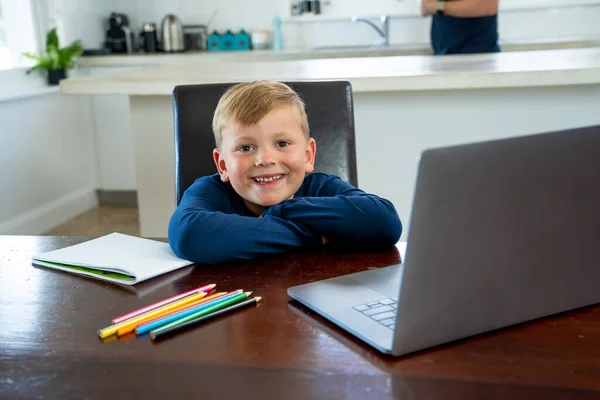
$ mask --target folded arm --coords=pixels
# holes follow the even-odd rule
[[[320,236],[302,225],[273,216],[258,218],[225,213],[230,200],[225,189],[210,182],[203,182],[197,187],[191,188],[185,193],[179,206],[171,218],[168,231],[171,248],[178,257],[199,263],[215,263],[254,258],[261,255],[277,253],[296,248],[319,245],[322,241]]]
[[[353,247],[368,248],[386,247],[397,243],[402,231],[402,225],[393,204],[387,200],[355,188],[339,178],[331,176],[314,189],[314,196],[288,200],[278,205],[268,208],[262,215],[279,217],[285,220],[297,223],[311,230],[320,234],[333,244],[353,245]]]

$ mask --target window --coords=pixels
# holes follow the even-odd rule
[[[32,65],[30,61],[22,56],[22,52],[37,52],[36,32],[34,26],[30,0],[0,0],[0,70],[9,68]]]

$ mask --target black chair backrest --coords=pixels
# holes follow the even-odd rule
[[[315,138],[317,145],[315,171],[336,175],[357,187],[357,175],[352,88],[348,81],[316,81],[314,82],[284,82],[297,92],[305,102],[311,137]],[[200,177],[217,173],[212,154],[215,144],[212,128],[212,120],[218,101],[223,94],[233,83],[223,84],[201,84],[176,86],[173,91],[175,134],[175,179],[176,205],[180,203],[183,193]]]

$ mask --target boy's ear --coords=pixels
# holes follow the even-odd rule
[[[220,174],[221,179],[224,183],[229,181],[225,159],[221,158],[218,148],[213,149],[213,158],[219,174]]]
[[[316,154],[316,142],[314,138],[309,138],[309,139],[307,143],[306,155],[305,168],[305,173],[310,173],[314,171],[314,166]]]

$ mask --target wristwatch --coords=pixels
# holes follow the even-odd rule
[[[445,15],[444,11],[445,1],[443,0],[438,0],[437,3],[436,10],[436,14],[439,15]]]

